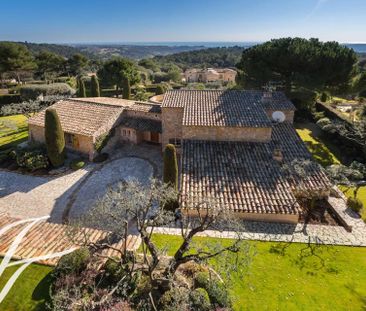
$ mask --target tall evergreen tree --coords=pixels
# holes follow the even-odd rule
[[[124,78],[123,85],[123,90],[122,95],[124,99],[130,99],[131,97],[131,92],[130,83],[128,78]]]
[[[96,75],[93,75],[91,78],[91,96],[94,97],[100,97],[100,90],[99,83],[98,79]]]
[[[58,167],[63,165],[65,160],[65,142],[64,135],[58,115],[54,108],[48,108],[45,113],[45,138],[48,157],[51,163],[54,167]]]
[[[169,184],[176,190],[178,190],[178,166],[177,162],[176,149],[174,145],[172,144],[168,144],[165,149],[164,152],[164,159],[163,178],[163,182],[167,184]]]
[[[85,82],[84,81],[82,78],[79,78],[78,81],[78,97],[84,98],[82,97],[87,97],[86,94]]]

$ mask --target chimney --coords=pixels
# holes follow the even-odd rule
[[[273,152],[273,159],[280,163],[282,163],[283,159],[283,157],[282,150],[279,148],[275,148]]]
[[[264,102],[268,101],[272,99],[272,92],[270,91],[264,91],[262,97],[262,102]]]
[[[273,159],[280,163],[282,163],[283,159],[282,147],[280,143],[281,142],[275,142],[275,145],[273,151]]]

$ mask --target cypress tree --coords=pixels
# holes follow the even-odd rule
[[[174,145],[172,144],[168,144],[165,149],[164,152],[164,156],[163,181],[164,183],[169,184],[177,191],[178,189],[178,166],[177,162],[176,149]]]
[[[45,111],[45,138],[48,157],[51,163],[54,167],[58,167],[63,165],[65,160],[65,142],[64,135],[59,118],[55,109],[50,108]]]
[[[86,97],[86,93],[85,84],[84,80],[81,78],[79,78],[78,81],[78,97]]]
[[[91,78],[91,96],[94,97],[100,97],[100,90],[98,78],[97,79],[96,75],[93,75]]]
[[[131,91],[129,79],[127,78],[126,77],[123,81],[123,90],[122,95],[123,99],[130,99],[131,95]]]

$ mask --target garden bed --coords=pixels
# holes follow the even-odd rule
[[[343,224],[330,205],[327,201],[323,200],[323,201],[318,202],[316,206],[312,208],[312,209],[309,213],[307,221],[307,224],[321,225],[336,226],[343,226]],[[302,215],[299,219],[300,224],[305,222],[306,215]]]

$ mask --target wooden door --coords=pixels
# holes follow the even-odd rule
[[[157,132],[150,132],[151,136],[150,135],[151,140],[152,141],[150,142],[159,143],[159,133]]]

